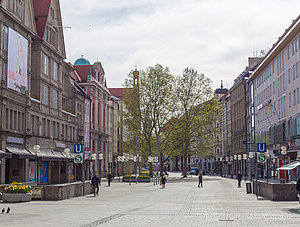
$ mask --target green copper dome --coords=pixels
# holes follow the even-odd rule
[[[75,65],[90,65],[90,62],[84,58],[83,59],[83,55],[81,55],[81,58],[77,59],[74,64]]]

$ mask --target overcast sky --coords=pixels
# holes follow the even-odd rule
[[[231,87],[234,79],[247,67],[247,58],[255,52],[259,55],[260,51],[269,48],[300,13],[300,0],[83,0],[60,0],[64,26],[71,26],[71,29],[64,28],[67,61],[73,62],[82,55],[93,64],[98,59],[103,65],[106,75],[108,87],[121,87],[127,74],[137,65],[138,69],[144,69],[157,63],[167,66],[174,75],[180,75],[185,67],[192,67],[213,80],[213,88],[219,87],[222,79],[227,88]]]

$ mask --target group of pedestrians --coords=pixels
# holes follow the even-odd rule
[[[99,186],[101,186],[101,177],[96,174],[91,180],[91,184],[93,188],[93,192],[94,196],[99,195]],[[107,177],[108,187],[110,187],[111,182],[113,178],[113,175],[110,173],[108,173]]]

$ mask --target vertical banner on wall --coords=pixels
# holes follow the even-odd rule
[[[33,182],[36,181],[36,162],[34,161],[29,161],[29,182]]]
[[[75,179],[74,172],[74,164],[73,163],[69,163],[69,167],[68,165],[69,171],[69,178],[70,180],[74,180]]]
[[[48,182],[48,162],[41,162],[40,175],[40,182],[43,183]]]
[[[26,92],[27,88],[27,58],[28,41],[21,35],[17,32],[11,28],[9,28],[8,45],[8,68],[7,87],[14,90],[24,94]]]

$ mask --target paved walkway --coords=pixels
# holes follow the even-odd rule
[[[0,203],[0,209],[10,207],[12,211],[8,214],[0,214],[0,226],[121,226],[198,226],[300,226],[300,215],[290,212],[291,209],[298,209],[300,205],[296,202],[274,202],[260,198],[258,201],[254,195],[245,193],[245,185],[241,188],[236,187],[237,183],[235,180],[217,177],[204,176],[203,188],[197,188],[197,177],[193,176],[183,180],[179,180],[181,176],[174,174],[170,174],[170,178],[175,178],[178,180],[169,180],[165,189],[159,189],[159,185],[155,185],[147,183],[136,184],[134,183],[130,186],[126,183],[112,182],[111,187],[107,187],[105,183],[101,188],[101,194],[98,198],[90,195],[61,201],[32,201],[28,203],[22,203],[12,204]]]

